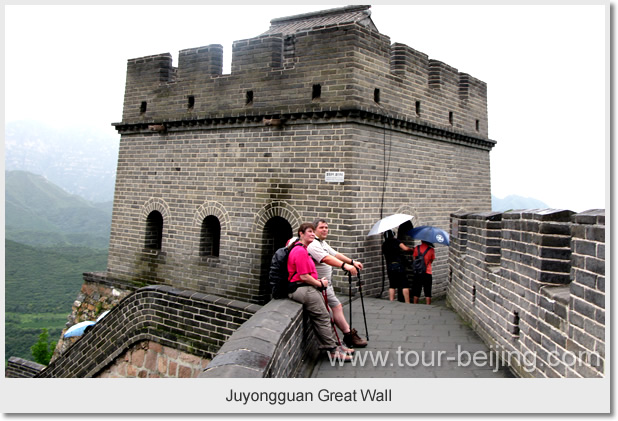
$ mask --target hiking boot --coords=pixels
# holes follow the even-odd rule
[[[367,341],[362,339],[358,334],[356,330],[357,329],[351,329],[350,333],[344,334],[343,343],[344,341],[345,345],[351,348],[362,348],[367,346]]]

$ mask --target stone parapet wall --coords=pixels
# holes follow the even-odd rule
[[[605,326],[605,305],[606,301],[605,286],[605,213],[602,209],[577,214],[573,217],[571,248],[571,277],[572,281],[569,285],[570,298],[568,304],[568,312],[569,328],[565,347],[572,352],[585,354],[589,351],[593,351],[599,354],[604,362],[605,356],[606,331]],[[596,374],[595,366],[586,372],[585,365],[582,369],[582,374],[589,375]],[[588,360],[588,365],[592,365],[593,361]]]
[[[37,375],[37,377],[95,377],[117,361],[117,358],[139,343],[149,341],[203,359],[211,359],[236,329],[258,310],[260,306],[220,297],[158,285],[141,288],[124,299],[93,327],[85,333],[58,358]]]
[[[46,366],[39,364],[35,362],[16,357],[9,357],[7,364],[5,368],[5,378],[30,378],[34,377],[43,370]]]
[[[308,318],[303,312],[301,304],[288,299],[270,301],[235,332],[217,354],[199,377],[204,378],[235,378],[239,377],[278,378],[307,377],[310,373],[318,353],[314,331]]]
[[[448,301],[457,312],[472,323],[475,329],[494,351],[521,377],[604,377],[605,344],[605,223],[603,210],[593,210],[577,214],[566,210],[538,209],[500,213],[455,213],[451,215],[451,244],[449,258],[450,273],[447,295]]]

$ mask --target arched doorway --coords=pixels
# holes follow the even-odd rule
[[[267,221],[263,229],[262,242],[261,262],[260,283],[258,301],[261,305],[267,303],[271,298],[271,292],[269,282],[269,270],[271,261],[274,254],[279,248],[283,247],[286,243],[293,235],[293,230],[289,222],[281,216],[274,216]]]

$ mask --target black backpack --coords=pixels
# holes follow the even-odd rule
[[[429,245],[423,253],[420,252],[420,246],[421,245],[417,246],[417,255],[414,259],[412,263],[412,271],[413,275],[417,275],[426,273],[426,266],[424,257],[430,248]]]
[[[269,282],[271,289],[272,299],[280,299],[287,298],[289,288],[289,274],[287,269],[287,265],[289,254],[294,247],[298,245],[302,245],[301,243],[297,243],[290,247],[282,247],[276,251],[272,258],[269,273]]]

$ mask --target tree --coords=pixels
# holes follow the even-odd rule
[[[44,365],[48,365],[50,361],[54,351],[57,342],[49,342],[48,329],[44,328],[39,336],[38,341],[30,349],[35,362]]]

